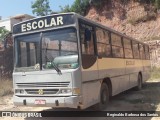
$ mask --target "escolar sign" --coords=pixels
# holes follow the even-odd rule
[[[63,15],[55,15],[43,17],[34,19],[27,21],[22,22],[16,25],[14,25],[13,30],[13,34],[23,33],[33,31],[42,30],[55,27],[67,25],[74,24],[75,19],[73,17],[75,16],[72,14],[63,14],[65,15],[61,14]]]
[[[46,28],[50,27],[55,26],[63,25],[63,17],[62,16],[58,16],[60,17],[52,18],[51,19],[47,21],[47,19],[36,21],[25,23],[21,25],[21,31],[24,32],[33,30],[37,29]]]

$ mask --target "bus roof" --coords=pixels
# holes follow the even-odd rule
[[[67,26],[72,25],[72,26],[75,25],[76,21],[75,17],[75,13],[63,13],[61,14],[56,14],[45,16],[39,17],[32,19],[24,21],[14,25],[13,28],[13,35],[18,34],[24,34],[36,32],[47,30],[59,27]]]
[[[72,14],[73,15],[77,14],[78,16],[78,14],[73,12],[69,12],[67,13],[60,13],[48,15],[44,16],[40,16],[39,18],[39,16],[35,18],[30,19],[17,23],[12,26],[15,26],[21,24],[25,22],[31,21],[32,20],[36,20],[36,19],[49,17],[57,15],[68,15]]]

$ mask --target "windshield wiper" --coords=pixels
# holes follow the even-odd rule
[[[53,67],[57,72],[59,75],[62,75],[62,73],[60,69],[59,69],[55,63],[48,58],[47,53],[48,44],[46,45],[45,54],[45,58],[49,61],[50,61],[53,66]]]
[[[57,72],[59,75],[62,75],[62,72],[61,71],[54,62],[50,60],[47,56],[46,54],[46,57],[50,62],[53,66],[53,67]]]
[[[51,64],[52,64],[54,68],[60,76],[61,74],[62,76],[62,72],[61,71],[54,62],[51,62]]]

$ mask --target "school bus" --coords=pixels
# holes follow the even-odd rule
[[[20,106],[39,106],[61,108],[63,107],[84,109],[93,105],[95,105],[98,110],[104,110],[109,102],[109,98],[131,88],[136,87],[140,90],[142,88],[142,84],[150,77],[150,66],[149,47],[148,45],[134,39],[112,29],[85,18],[75,13],[62,13],[60,14],[55,14],[32,19],[17,24],[13,26],[14,46],[14,68],[13,77],[14,93],[13,100],[15,105]]]

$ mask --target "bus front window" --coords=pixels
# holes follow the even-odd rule
[[[42,40],[40,33],[26,35],[15,37],[15,71],[20,72],[32,71],[36,71],[40,70],[41,66],[42,66],[42,70],[53,69],[58,70],[55,68],[62,69],[74,69],[78,67],[79,66],[78,61],[78,55],[77,42],[76,29],[72,28],[67,28],[65,29],[60,29],[51,31],[43,32],[42,33]],[[41,63],[42,60],[42,64]]]
[[[29,34],[31,35],[27,35],[15,37],[15,71],[24,72],[26,71],[39,70],[39,64],[40,58],[39,54],[40,50],[40,45],[39,43],[40,39],[40,35],[38,34]]]
[[[72,28],[65,28],[67,29],[63,29],[51,31],[43,33],[42,44],[42,63],[43,63],[42,67],[45,69],[54,69],[54,66],[58,67],[60,69],[74,69],[78,67],[78,56],[77,43],[76,30]]]

